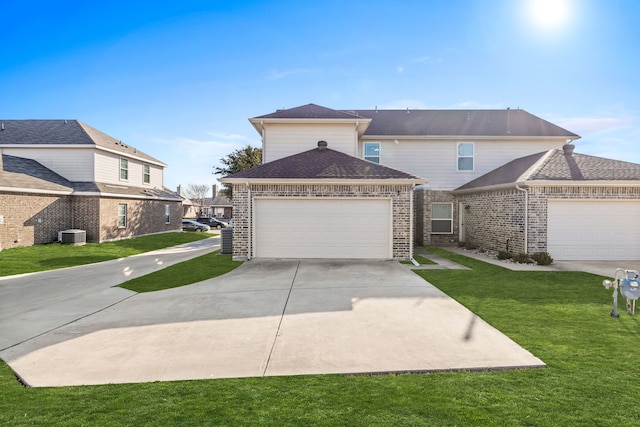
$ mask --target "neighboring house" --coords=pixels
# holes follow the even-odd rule
[[[233,204],[231,200],[227,197],[219,193],[216,185],[212,185],[212,198],[205,198],[205,204],[208,208],[208,215],[219,219],[226,220],[233,218]]]
[[[249,119],[263,140],[263,166],[222,178],[221,182],[234,184],[234,256],[238,258],[267,257],[298,258],[308,257],[405,259],[411,257],[414,239],[419,245],[448,245],[467,240],[487,249],[521,252],[549,251],[559,259],[586,257],[581,251],[563,252],[555,244],[556,234],[547,242],[547,222],[555,228],[556,214],[553,206],[548,212],[529,200],[533,189],[525,189],[517,174],[509,194],[488,188],[495,193],[489,196],[481,178],[512,162],[519,166],[535,158],[540,160],[544,153],[561,152],[561,148],[580,136],[522,110],[334,110],[311,104]],[[619,198],[638,199],[635,177],[625,175],[625,179],[616,180],[619,192],[594,193],[581,182],[567,192],[586,199]],[[387,223],[369,217],[369,212],[391,216]],[[613,239],[623,251],[633,249],[626,240]],[[322,151],[343,154],[327,160],[319,157]],[[371,199],[387,200],[376,207],[364,205]],[[313,148],[320,140],[328,142],[328,148]],[[632,208],[623,210],[628,220],[632,218]],[[573,177],[562,184],[571,185],[577,181]],[[376,177],[364,174],[364,170],[376,172]],[[621,161],[616,163],[611,170],[624,166]],[[553,215],[548,221],[540,215]],[[361,237],[368,228],[368,238]],[[277,251],[270,246],[281,245]],[[340,231],[333,232],[336,223]],[[267,232],[266,227],[278,229]],[[473,187],[464,187],[473,181]]]
[[[178,194],[163,188],[164,163],[81,122],[74,120],[0,120],[0,246],[4,248],[54,242],[58,240],[58,232],[69,229],[85,229],[87,242],[99,242],[181,229],[182,200]]]

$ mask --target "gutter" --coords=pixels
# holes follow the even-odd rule
[[[524,215],[524,252],[528,254],[528,191],[525,189],[519,186],[524,183],[515,183],[515,189],[524,193],[525,200]]]

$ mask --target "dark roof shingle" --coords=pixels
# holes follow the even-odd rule
[[[246,170],[224,177],[220,180],[241,178],[252,179],[333,179],[356,180],[368,179],[372,180],[385,179],[394,179],[424,181],[419,177],[371,162],[354,157],[328,148],[317,148],[283,158]]]
[[[14,188],[19,189],[35,189],[48,191],[65,192],[73,192],[73,183],[34,160],[25,158],[2,154],[0,160],[0,187]]]
[[[112,150],[164,165],[164,163],[88,125],[77,120],[0,120],[0,145],[92,145]]]

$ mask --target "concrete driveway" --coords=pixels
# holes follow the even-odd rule
[[[131,295],[90,314],[0,351],[0,355],[30,386],[51,386],[259,376],[338,373],[416,372],[459,369],[492,369],[545,366],[543,362],[399,263],[390,261],[251,260],[227,275],[192,285],[153,293]]]

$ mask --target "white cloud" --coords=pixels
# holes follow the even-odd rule
[[[308,74],[313,72],[316,70],[305,68],[294,68],[296,69],[282,70],[272,70],[268,78],[272,80],[277,80],[296,75],[303,74]]]
[[[633,126],[634,118],[628,115],[624,115],[617,117],[580,117],[560,118],[553,121],[560,126],[579,134],[603,133],[615,131]]]

